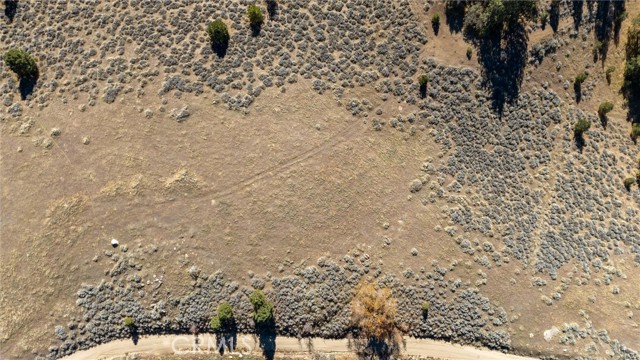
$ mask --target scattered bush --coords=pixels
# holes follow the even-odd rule
[[[629,191],[632,185],[636,183],[636,179],[631,177],[624,179],[624,187]]]
[[[31,78],[37,76],[38,72],[37,64],[33,58],[25,51],[21,49],[15,48],[6,52],[4,56],[4,61],[7,67],[17,74],[19,78]]]
[[[220,48],[225,47],[225,49],[228,44],[229,38],[229,34],[227,26],[222,20],[219,19],[210,23],[207,28],[207,32],[210,38],[212,46]]]
[[[587,131],[588,131],[591,125],[591,122],[585,119],[581,119],[575,124],[574,129],[574,133],[576,137],[580,137]]]
[[[585,71],[582,72],[576,75],[574,82],[574,84],[578,85],[579,87],[588,77],[588,73]]]
[[[470,47],[468,47],[466,51],[466,56],[468,60],[471,60],[473,53],[473,49]]]
[[[606,71],[605,73],[607,82],[609,85],[611,82],[611,77],[613,72],[615,72],[615,67],[613,66],[609,66]]]
[[[605,117],[607,114],[608,113],[613,110],[614,106],[614,104],[608,101],[606,101],[601,103],[598,109],[598,113],[600,117]]]
[[[248,7],[247,13],[249,20],[250,26],[253,28],[258,28],[262,25],[264,20],[264,16],[262,11],[258,6],[254,4],[250,4]]]
[[[429,311],[430,305],[429,303],[425,301],[422,305],[422,309],[423,315],[426,315]]]
[[[636,141],[640,136],[640,123],[633,123],[632,125],[631,136],[634,141]]]
[[[439,13],[434,13],[431,19],[431,23],[435,33],[437,36],[439,29],[440,25],[441,17]]]
[[[123,324],[127,327],[131,327],[135,325],[135,319],[130,316],[126,316],[123,320]]]

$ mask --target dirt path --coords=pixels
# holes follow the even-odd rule
[[[107,360],[118,358],[127,353],[168,354],[176,354],[193,352],[193,336],[187,335],[168,335],[141,338],[136,346],[131,340],[120,340],[111,342],[86,350],[78,352],[62,359],[66,360]],[[462,346],[440,341],[409,338],[403,353],[407,355],[420,356],[427,356],[449,360],[533,360],[534,358],[523,357],[469,346]],[[276,351],[295,352],[304,352],[309,351],[308,341],[289,337],[277,337],[276,342]],[[326,352],[349,352],[347,345],[347,340],[337,340],[311,339],[313,351]],[[239,351],[249,351],[259,350],[254,337],[250,335],[239,335],[237,342]],[[199,337],[199,352],[210,350],[215,351],[215,338],[207,334]]]

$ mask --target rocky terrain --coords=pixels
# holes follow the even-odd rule
[[[529,45],[525,83],[516,98],[497,112],[482,67],[452,66],[439,57],[424,56],[424,48],[436,41],[424,17],[443,4],[388,0],[291,0],[272,8],[258,34],[250,32],[246,20],[247,1],[226,0],[204,4],[197,1],[19,1],[14,17],[5,15],[0,35],[4,48],[21,47],[35,56],[41,72],[33,89],[26,92],[7,67],[0,67],[2,137],[31,137],[35,148],[52,153],[65,129],[51,128],[50,134],[34,133],[49,111],[114,111],[130,100],[144,119],[167,117],[187,131],[199,118],[193,107],[201,101],[230,116],[252,116],[260,96],[295,97],[304,87],[337,103],[335,113],[361,123],[370,136],[395,136],[423,147],[419,166],[408,169],[412,180],[389,186],[402,187],[399,198],[418,204],[410,210],[425,218],[420,238],[407,238],[409,246],[384,264],[378,252],[394,247],[393,239],[385,234],[381,251],[365,229],[355,242],[333,247],[344,255],[333,259],[319,251],[292,260],[290,265],[254,275],[253,257],[247,253],[245,273],[208,268],[206,261],[173,259],[170,246],[159,249],[152,241],[109,249],[92,246],[82,253],[95,262],[96,272],[66,286],[77,289],[74,311],[51,319],[58,324],[41,344],[17,347],[18,321],[2,320],[1,350],[14,358],[56,359],[107,341],[131,336],[121,318],[133,315],[141,334],[188,332],[194,326],[205,332],[219,302],[230,301],[236,313],[240,332],[253,331],[248,293],[262,288],[275,305],[277,333],[286,336],[340,338],[350,333],[350,301],[355,287],[364,279],[390,287],[400,303],[398,321],[405,325],[410,336],[432,338],[508,351],[551,357],[638,359],[640,334],[634,313],[640,309],[640,191],[624,189],[623,181],[638,167],[638,149],[620,123],[602,124],[594,112],[568,98],[566,77],[539,75],[566,67],[557,58],[586,39],[566,30]],[[185,169],[166,180],[158,196],[205,198],[204,181]],[[12,218],[3,226],[6,263],[1,276],[19,274],[19,263],[9,261],[9,254],[22,254],[30,237],[8,229],[18,222]],[[213,52],[204,29],[208,21],[221,17],[230,28],[231,41],[223,58]],[[549,310],[557,327],[557,334],[529,340],[528,322],[537,322]],[[46,215],[47,227],[61,213],[60,227],[83,227],[74,218],[84,199]],[[604,75],[592,74],[582,102],[597,101]],[[584,143],[576,142],[572,129],[580,118],[592,121]],[[3,211],[24,208],[9,191],[2,191]],[[184,284],[169,289],[154,266],[166,263],[168,280]],[[585,5],[582,32],[592,34],[594,19]],[[421,73],[430,76],[425,98],[421,97],[416,79]],[[566,22],[576,13],[576,7],[564,2],[560,18]],[[136,192],[137,182],[112,188],[114,193]],[[2,308],[18,308],[5,293],[11,286],[4,284]],[[206,242],[184,246],[200,252],[213,251]],[[24,249],[7,243],[7,235],[19,236]],[[606,314],[621,314],[622,324],[607,323]],[[431,304],[427,317],[420,311],[423,302]],[[2,146],[4,160],[16,149]],[[12,174],[4,170],[2,183],[11,182]],[[82,137],[82,144],[93,146],[91,137]],[[530,26],[531,38],[541,28]],[[522,301],[528,307],[515,310]],[[572,345],[570,354],[560,352]],[[213,229],[227,232],[228,226]]]

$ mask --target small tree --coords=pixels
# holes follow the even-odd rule
[[[428,314],[430,307],[430,306],[429,302],[425,301],[424,303],[423,301],[422,308],[421,306],[422,310],[423,316],[426,316]]]
[[[466,51],[466,56],[468,60],[471,60],[473,53],[473,49],[470,47],[468,47]]]
[[[591,125],[591,122],[585,119],[581,119],[579,120],[578,120],[574,127],[574,133],[576,137],[582,137],[585,132],[588,131]]]
[[[222,20],[218,19],[210,23],[207,28],[207,32],[209,36],[213,49],[224,49],[228,46],[229,38],[229,34],[227,26]]]
[[[254,290],[250,295],[249,299],[254,309],[254,319],[257,326],[266,326],[273,322],[273,304],[268,301],[264,295],[261,290]]]
[[[634,141],[636,141],[640,135],[640,123],[633,123],[632,125],[631,136]]]
[[[549,17],[549,13],[547,11],[543,11],[540,15],[540,21],[543,29],[545,28],[548,22]]]
[[[255,29],[260,27],[262,24],[264,20],[264,16],[262,11],[258,6],[254,4],[250,4],[247,9],[247,13],[249,20],[250,26]]]
[[[574,84],[577,84],[579,87],[588,77],[588,73],[585,71],[582,72],[576,75],[575,79]]]
[[[598,109],[598,112],[599,116],[603,118],[606,117],[607,113],[608,113],[613,110],[614,106],[614,104],[608,101],[606,101],[601,103]]]
[[[216,315],[211,318],[210,325],[212,329],[216,332],[221,331],[226,331],[231,329],[234,327],[235,321],[233,311],[231,305],[227,302],[223,302],[218,306],[217,310]]]
[[[34,59],[27,52],[23,50],[18,48],[14,48],[6,52],[4,56],[4,61],[8,68],[17,74],[19,78],[29,78],[36,77],[38,73],[37,65]]]

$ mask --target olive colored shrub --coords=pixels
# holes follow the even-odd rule
[[[632,185],[636,183],[636,179],[631,177],[624,179],[624,187],[629,191]]]
[[[214,47],[227,47],[229,39],[229,34],[227,26],[222,20],[218,19],[210,23],[207,28],[207,32],[209,36],[211,43]]]
[[[579,119],[581,120],[578,120],[574,127],[574,132],[575,136],[580,137],[587,131],[588,131],[591,125],[590,121],[583,119]]]
[[[614,106],[614,104],[608,101],[605,101],[600,104],[598,109],[598,113],[600,117],[605,117],[607,114],[608,113],[613,110]]]
[[[256,28],[260,27],[263,23],[264,19],[264,16],[262,11],[258,6],[254,4],[250,4],[248,7],[247,12],[247,16],[248,16],[251,27]]]
[[[128,316],[123,319],[123,324],[128,327],[131,327],[135,325],[135,319],[130,316]]]

